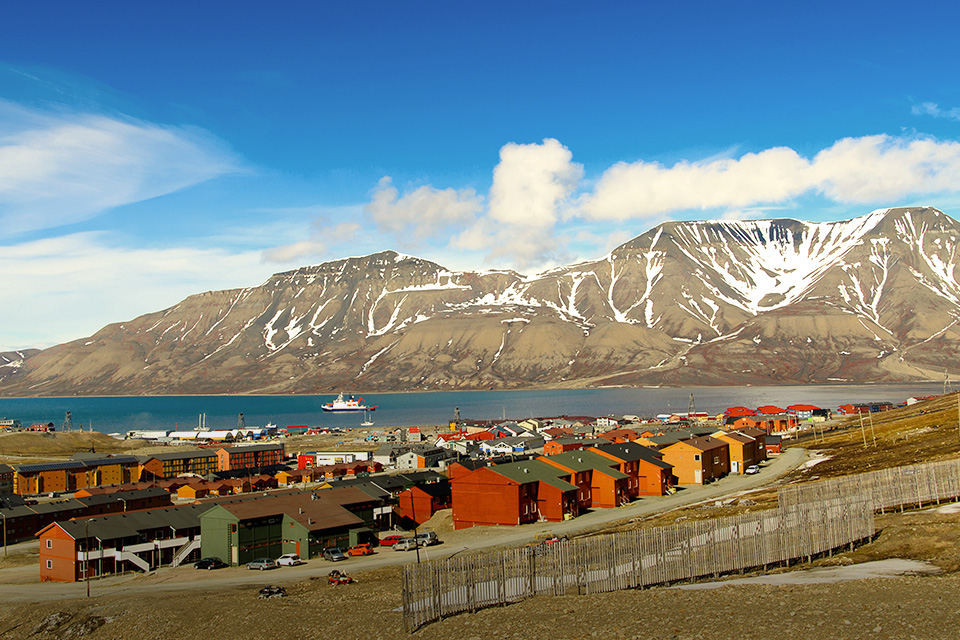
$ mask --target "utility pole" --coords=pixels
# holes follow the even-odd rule
[[[84,575],[86,586],[86,594],[89,599],[90,595],[90,587],[89,574],[90,570],[89,555],[89,549],[90,543],[88,530],[89,522],[89,518],[84,520],[85,555],[85,568]]]

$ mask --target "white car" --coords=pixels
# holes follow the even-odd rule
[[[298,554],[292,553],[288,553],[280,556],[277,560],[277,564],[281,566],[295,566],[303,563],[303,561]]]
[[[761,468],[757,465],[751,465],[746,468],[745,471],[746,474],[754,474],[759,473],[760,469]]]

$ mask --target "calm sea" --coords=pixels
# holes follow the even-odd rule
[[[379,427],[447,424],[458,406],[463,419],[491,420],[504,417],[518,420],[532,417],[630,415],[653,417],[659,413],[687,411],[692,392],[696,410],[717,414],[732,406],[786,405],[804,403],[832,409],[844,403],[878,401],[901,402],[912,396],[935,395],[943,392],[943,383],[917,384],[742,387],[636,388],[569,390],[400,393],[371,393],[363,396],[367,404],[379,406],[369,417]],[[320,407],[334,396],[170,396],[166,397],[84,397],[9,399],[0,398],[0,418],[18,418],[24,426],[40,422],[52,422],[59,428],[69,410],[74,427],[109,433],[137,430],[195,429],[204,415],[208,429],[235,429],[241,412],[248,427],[272,423],[279,426],[302,425],[321,427],[359,427],[363,414],[327,414]]]

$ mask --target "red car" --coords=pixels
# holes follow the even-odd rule
[[[393,534],[380,539],[380,546],[393,546],[397,542],[406,536],[398,534]]]
[[[373,549],[370,545],[366,543],[362,543],[349,548],[347,551],[347,554],[353,556],[360,556],[371,555],[375,553]]]

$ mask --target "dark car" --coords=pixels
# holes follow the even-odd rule
[[[331,548],[323,550],[323,556],[325,560],[337,562],[336,561],[346,560],[347,556],[342,549],[338,548]]]
[[[222,568],[229,566],[224,561],[217,557],[207,557],[197,561],[194,565],[196,569],[205,569],[210,570]]]

